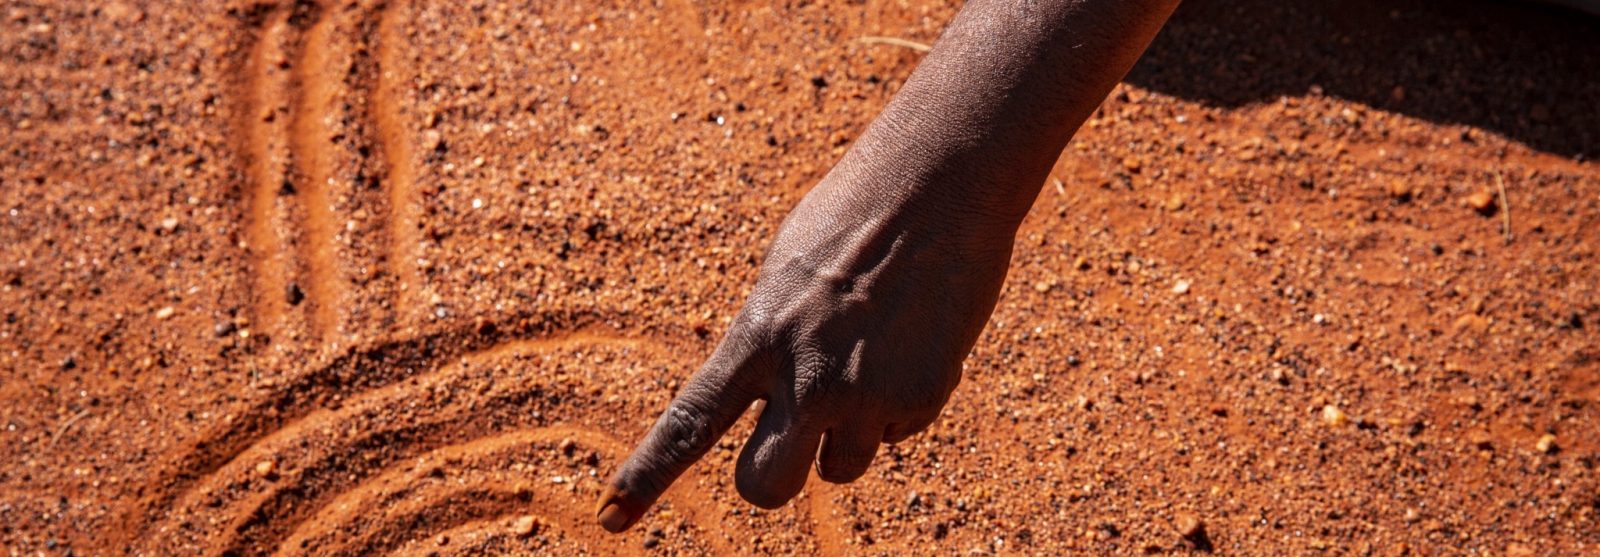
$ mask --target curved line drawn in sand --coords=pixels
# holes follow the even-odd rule
[[[345,492],[296,530],[278,549],[281,555],[353,555],[392,551],[407,540],[384,535],[395,530],[386,525],[422,522],[416,518],[425,515],[448,515],[425,522],[463,524],[469,520],[491,517],[534,516],[545,526],[584,535],[595,547],[578,548],[610,555],[628,551],[627,538],[605,534],[591,519],[587,489],[579,496],[575,481],[559,474],[570,470],[559,461],[564,453],[579,455],[593,450],[619,456],[629,448],[607,434],[579,427],[555,426],[525,431],[517,431],[442,448],[412,461],[404,468],[391,470],[353,490]],[[711,518],[697,503],[679,499],[676,508],[693,519]],[[731,554],[713,535],[702,540],[711,543],[705,548],[716,554]]]
[[[682,355],[655,341],[579,333],[540,339],[504,341],[462,357],[441,356],[430,370],[343,398],[336,407],[309,411],[258,437],[213,470],[169,487],[174,490],[160,513],[135,530],[146,533],[133,552],[154,555],[178,549],[228,555],[259,554],[273,549],[282,554],[364,554],[398,549],[413,538],[401,535],[423,525],[454,527],[488,518],[527,515],[588,540],[611,541],[593,522],[589,505],[600,489],[599,462],[614,462],[626,455],[626,443],[583,426],[565,425],[585,403],[573,403],[595,379],[552,370],[565,365],[580,367],[596,358],[619,362],[653,361],[681,367]],[[674,490],[663,501],[693,524],[717,524],[715,512],[689,490]],[[699,531],[687,539],[717,553],[729,550],[719,532]],[[592,452],[586,467],[573,467],[571,455]],[[552,483],[548,470],[562,470],[562,484]],[[405,503],[385,498],[406,492]],[[520,456],[501,455],[505,451],[521,451]],[[694,482],[693,471],[683,481]]]
[[[379,145],[388,213],[388,258],[397,282],[392,306],[410,308],[422,284],[414,266],[420,210],[401,98],[408,81],[401,72],[408,2],[301,2],[251,5],[244,17],[237,142],[246,181],[247,225],[258,321],[267,332],[307,325],[323,349],[280,379],[266,381],[197,439],[185,442],[157,462],[152,481],[120,517],[126,553],[138,555],[197,554],[206,555],[440,553],[434,535],[473,541],[474,547],[612,554],[641,551],[595,526],[590,506],[602,486],[601,464],[626,457],[628,444],[585,423],[588,416],[625,414],[616,400],[601,400],[596,385],[615,384],[647,361],[687,370],[694,362],[662,342],[603,333],[597,324],[629,321],[628,313],[529,315],[366,346],[347,346],[339,305],[346,295],[341,269],[352,265],[337,244],[342,208],[331,204],[344,154],[333,118],[347,116],[349,98],[366,99],[369,111],[346,132],[369,135]],[[740,536],[729,532],[714,503],[692,489],[677,489],[659,503],[685,519],[678,540],[701,552],[729,553]],[[604,377],[556,370],[587,367],[586,357],[631,363],[630,370]],[[369,91],[337,70],[346,61],[377,66]],[[829,499],[820,492],[800,513],[839,527]],[[307,303],[297,315],[284,296],[298,267]],[[340,33],[341,23],[360,22],[361,33]],[[839,551],[838,539],[819,539],[824,550]],[[365,58],[344,56],[371,46],[376,55]],[[281,225],[299,218],[297,237]],[[697,484],[693,470],[679,482]],[[464,543],[448,550],[471,552]]]

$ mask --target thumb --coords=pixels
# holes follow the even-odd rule
[[[604,528],[613,533],[620,532],[634,524],[675,480],[710,449],[763,391],[760,387],[771,374],[771,367],[762,351],[750,343],[736,330],[727,335],[712,356],[680,391],[639,445],[612,476],[597,505],[597,519]]]

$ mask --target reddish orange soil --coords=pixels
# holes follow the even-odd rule
[[[1008,554],[1110,553],[1591,555],[1600,553],[1600,166],[1599,22],[1552,8],[1481,2],[1190,2],[1064,154],[1018,239],[1011,279],[944,418],[929,431],[883,451],[866,478],[846,487],[813,482],[792,505],[768,513],[741,502],[732,486],[732,462],[748,420],[675,487],[636,530],[605,536],[589,514],[604,479],[718,337],[753,282],[763,248],[783,215],[844,150],[916,65],[918,50],[858,39],[875,35],[931,42],[958,7],[951,2],[469,2],[5,2],[0,14],[0,426],[0,545],[19,555],[595,553]]]

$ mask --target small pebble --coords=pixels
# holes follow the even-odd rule
[[[1203,529],[1203,524],[1195,514],[1184,512],[1176,515],[1173,522],[1174,528],[1181,537],[1189,539],[1195,539],[1200,535]]]
[[[1188,292],[1191,286],[1190,281],[1184,280],[1178,280],[1171,289],[1174,294],[1184,294]]]
[[[656,547],[660,542],[659,538],[651,537],[647,537],[643,543],[643,547],[648,549]]]
[[[1033,284],[1033,288],[1037,291],[1042,293],[1047,292],[1052,289],[1052,285],[1048,282],[1044,281],[1039,281]]]
[[[1457,334],[1465,332],[1480,335],[1484,334],[1488,330],[1489,324],[1489,320],[1483,316],[1472,314],[1466,314],[1457,318],[1453,324],[1453,328]]]
[[[1472,209],[1481,213],[1486,213],[1491,211],[1494,206],[1494,195],[1487,190],[1480,190],[1464,198],[1464,203]]]
[[[272,474],[275,470],[275,462],[270,460],[265,460],[258,463],[255,467],[255,472],[261,476],[267,476]]]
[[[161,221],[160,225],[164,230],[168,231],[172,231],[177,227],[179,223],[178,219],[171,217],[167,217]]]
[[[1557,437],[1552,434],[1546,433],[1538,439],[1535,446],[1538,451],[1542,453],[1552,453],[1558,449],[1557,441]]]
[[[1346,413],[1334,405],[1325,405],[1322,410],[1321,415],[1323,422],[1332,427],[1341,427],[1347,424],[1349,419]]]
[[[1410,183],[1402,179],[1397,178],[1389,182],[1388,192],[1392,198],[1403,201],[1411,199],[1414,194],[1414,190]]]
[[[513,523],[512,530],[513,534],[520,537],[529,537],[538,531],[538,521],[533,515],[525,515],[520,517]]]
[[[169,306],[159,309],[155,314],[156,319],[166,319],[172,317],[175,313],[175,308]]]

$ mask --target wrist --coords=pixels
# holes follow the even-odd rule
[[[943,232],[1009,241],[1035,201],[1052,161],[1040,164],[1028,162],[994,149],[980,134],[943,125],[932,119],[908,119],[886,111],[858,141],[816,189],[832,198],[847,199],[861,209],[908,217],[914,224],[938,228]]]
[[[971,165],[937,164],[937,160],[868,149],[872,152],[856,158],[857,150],[848,155],[793,209],[773,247],[773,251],[806,252],[825,258],[838,254],[884,252],[891,242],[901,242],[906,253],[933,252],[971,262],[1007,259],[1015,233],[1032,200],[1010,204],[991,195],[1000,189],[990,174]]]

